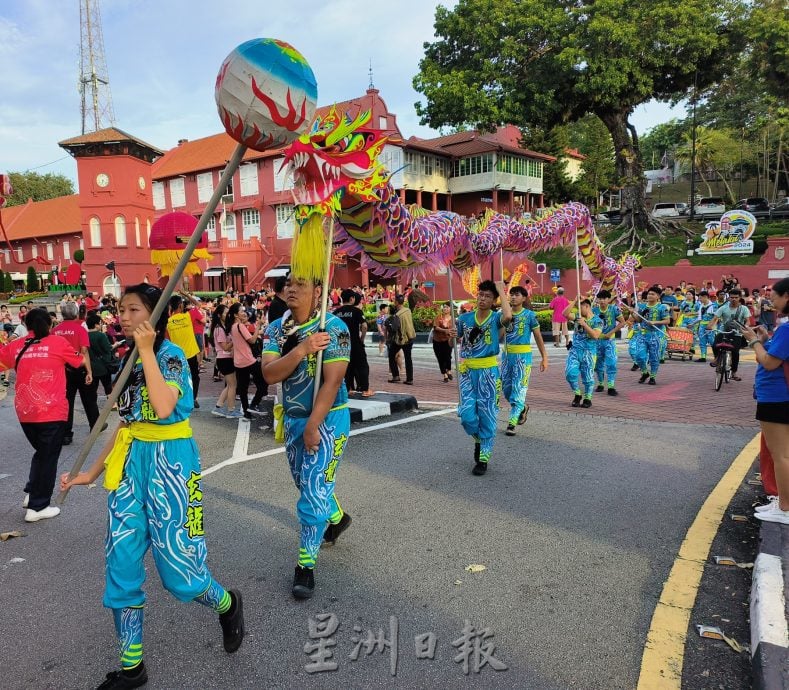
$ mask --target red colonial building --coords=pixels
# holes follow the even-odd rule
[[[225,132],[193,141],[183,140],[165,153],[115,127],[63,141],[59,144],[76,158],[80,194],[5,210],[3,215],[14,251],[0,252],[1,267],[20,279],[33,252],[44,253],[53,266],[68,263],[81,235],[85,256],[83,266],[89,291],[117,292],[120,284],[160,280],[157,268],[151,265],[147,243],[151,224],[157,217],[173,210],[201,216],[236,145]],[[372,114],[370,125],[383,131],[388,137],[381,160],[393,174],[391,182],[403,200],[433,210],[444,209],[471,216],[487,208],[511,214],[543,206],[543,165],[556,159],[519,147],[520,131],[511,125],[491,133],[463,132],[432,139],[403,138],[396,120],[375,88],[369,88],[362,97],[336,104],[338,110],[354,115],[369,108]],[[213,259],[200,262],[204,275],[190,278],[192,290],[255,289],[287,269],[294,230],[292,187],[282,170],[283,151],[257,152],[247,151],[206,230]],[[366,284],[378,282],[351,257],[336,257],[336,284]],[[114,260],[116,277],[104,265]]]

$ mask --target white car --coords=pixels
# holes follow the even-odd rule
[[[694,211],[695,215],[703,216],[705,217],[720,216],[725,213],[725,200],[721,197],[702,197],[699,202],[695,205]]]
[[[655,204],[651,212],[651,216],[654,218],[661,217],[669,217],[680,216],[682,211],[682,207],[685,204],[670,202],[661,202]]]

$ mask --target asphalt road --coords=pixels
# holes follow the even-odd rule
[[[225,655],[216,618],[201,606],[179,603],[162,590],[150,559],[144,649],[152,688],[353,687],[452,688],[470,686],[521,688],[634,688],[637,681],[644,640],[657,599],[683,537],[704,500],[731,461],[753,435],[752,429],[587,417],[533,410],[516,438],[500,435],[487,476],[470,475],[472,446],[454,414],[404,416],[405,424],[356,427],[338,474],[338,496],[354,523],[335,546],[322,550],[316,571],[317,591],[312,601],[296,603],[289,594],[298,541],[294,491],[284,458],[268,433],[251,424],[249,440],[236,434],[236,423],[209,415],[210,401],[195,415],[193,424],[206,469],[250,452],[259,456],[206,473],[203,485],[210,567],[217,579],[244,592],[248,637],[236,656]],[[21,529],[27,536],[0,543],[0,668],[3,688],[92,688],[117,664],[111,615],[101,607],[106,495],[101,487],[74,489],[60,518],[26,526],[20,502],[31,453],[15,419],[10,397],[0,403],[0,532]],[[336,672],[307,673],[310,617],[332,613],[339,619],[332,649]],[[493,634],[482,642],[508,669],[496,672],[488,664],[475,675],[473,653],[468,677],[455,659],[465,622]],[[390,676],[390,650],[348,658],[368,630],[390,637],[390,617],[399,623],[397,677]],[[417,659],[414,636],[430,632],[437,638],[434,659]],[[64,448],[61,468],[68,469],[79,447]],[[80,412],[77,442],[88,435]],[[465,571],[470,564],[485,565],[484,572]]]

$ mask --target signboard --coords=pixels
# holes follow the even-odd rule
[[[423,282],[423,287],[428,288],[434,288],[435,286],[435,282],[431,281],[427,281]]]
[[[550,278],[551,282],[555,282],[556,283],[560,281],[560,269],[551,269],[550,272]]]
[[[698,255],[747,254],[753,253],[754,245],[753,241],[749,239],[754,232],[757,222],[756,218],[749,212],[740,210],[734,210],[724,213],[720,220],[707,223],[702,238],[702,242],[696,250]]]
[[[536,266],[536,272],[539,274],[543,274],[546,272],[547,268],[546,264],[542,263],[538,263]]]

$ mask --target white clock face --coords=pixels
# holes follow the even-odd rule
[[[144,190],[146,186],[146,182],[144,178],[145,177],[140,176],[138,179],[138,185],[140,190]]]
[[[104,173],[99,173],[96,178],[96,182],[98,186],[103,188],[108,186],[110,180],[108,175]]]

